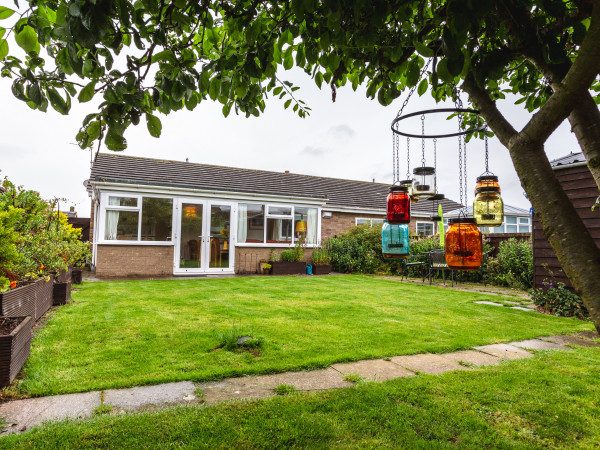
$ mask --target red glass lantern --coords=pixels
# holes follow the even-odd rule
[[[393,186],[389,188],[389,193],[387,199],[387,220],[389,224],[408,224],[410,221],[410,197],[408,194],[406,187],[400,186]]]
[[[482,233],[479,231],[474,218],[458,218],[449,220],[449,228],[445,236],[445,249],[446,261],[450,269],[457,270],[476,270],[480,268],[482,261]]]

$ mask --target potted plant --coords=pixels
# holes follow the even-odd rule
[[[283,250],[279,256],[281,261],[272,260],[268,262],[272,265],[272,275],[306,274],[306,263],[301,261],[304,254],[304,245],[302,239],[298,239],[294,248]]]
[[[260,267],[260,273],[265,274],[269,274],[271,270],[272,266],[266,259],[261,259],[259,263]]]
[[[33,321],[31,317],[0,317],[0,386],[6,386],[10,385],[22,367],[29,356],[32,333],[31,335]]]
[[[327,247],[318,247],[313,250],[312,257],[312,263],[313,267],[311,272],[316,275],[327,274],[331,272],[331,258]]]

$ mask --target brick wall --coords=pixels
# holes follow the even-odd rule
[[[159,246],[161,245],[146,246],[140,245],[97,245],[96,276],[100,278],[127,277],[144,277],[169,276],[173,274],[174,247],[171,245]]]
[[[259,263],[261,259],[268,260],[271,250],[270,248],[254,247],[236,247],[235,260],[235,273],[257,273],[259,268]],[[308,263],[311,261],[312,253],[312,249],[307,248],[304,252],[303,262],[304,261]],[[275,248],[274,251],[278,254],[287,248]]]
[[[350,213],[333,212],[331,218],[321,218],[321,235],[323,238],[332,237],[350,229],[352,227],[356,225],[356,217],[365,218],[383,219],[385,215],[374,215]]]

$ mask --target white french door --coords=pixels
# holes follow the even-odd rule
[[[189,199],[176,199],[176,227],[174,269],[174,274],[233,273],[234,265],[234,249],[232,243],[232,236],[235,231],[234,222],[235,217],[234,204],[229,202]]]

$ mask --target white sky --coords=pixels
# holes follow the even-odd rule
[[[283,107],[283,101],[276,98],[268,100],[265,114],[247,119],[232,112],[228,118],[222,117],[221,104],[206,100],[192,112],[184,110],[160,117],[163,124],[162,135],[158,140],[149,135],[143,118],[137,127],[131,126],[126,135],[128,147],[124,154],[201,163],[314,175],[392,183],[392,134],[390,126],[404,100],[406,93],[388,107],[383,107],[375,100],[368,100],[362,87],[356,93],[349,87],[339,88],[336,102],[332,104],[330,88],[325,86],[320,90],[304,72],[294,69],[287,72],[280,68],[278,76],[296,83],[302,88],[294,94],[312,108],[311,117],[303,119]],[[75,99],[70,116],[62,116],[50,107],[47,113],[32,110],[24,103],[14,98],[10,90],[12,79],[0,79],[0,171],[15,183],[40,192],[44,198],[67,198],[69,202],[60,209],[75,206],[80,217],[89,217],[90,202],[82,182],[89,176],[90,152],[81,150],[75,143],[75,136],[85,115],[96,110],[93,102],[79,105]],[[528,209],[530,205],[525,198],[507,151],[496,139],[490,139],[490,170],[499,176],[504,203]],[[456,138],[438,140],[438,191],[455,201],[459,201],[457,147]],[[551,160],[580,150],[566,120],[547,142],[546,151]],[[469,203],[473,200],[474,179],[484,171],[482,141],[472,140],[468,147]],[[521,129],[530,115],[512,99],[498,103],[515,128]],[[408,113],[436,107],[429,93],[419,98],[416,92],[404,112]],[[426,131],[443,129],[447,124],[443,113],[426,119]],[[421,140],[411,139],[411,163],[420,165]],[[401,138],[400,174],[406,173],[405,139]],[[432,141],[426,141],[427,163],[432,165]],[[419,133],[421,124],[418,120],[407,125]]]

